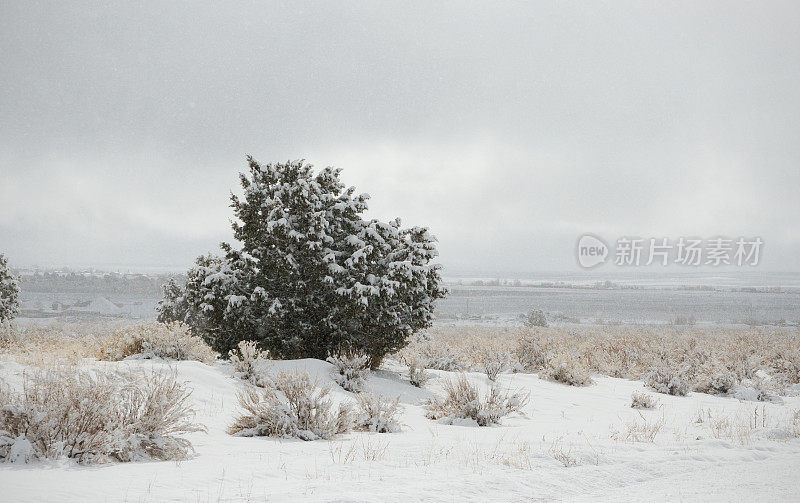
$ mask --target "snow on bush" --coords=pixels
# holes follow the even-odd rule
[[[229,351],[229,358],[234,370],[234,376],[250,382],[256,385],[262,386],[258,368],[260,363],[269,359],[269,353],[258,349],[256,341],[240,341],[235,349]]]
[[[525,393],[501,391],[494,385],[483,397],[477,387],[469,383],[465,376],[461,375],[458,379],[445,381],[443,387],[446,397],[429,399],[426,403],[426,417],[448,424],[476,424],[481,427],[499,423],[501,418],[515,412],[519,412],[527,404],[529,396]]]
[[[83,463],[124,462],[150,459],[161,460],[184,460],[192,450],[191,442],[176,436],[204,429],[190,421],[194,413],[188,402],[190,392],[171,374],[148,374],[97,372],[74,370],[60,370],[25,375],[21,393],[0,385],[0,462],[28,462],[38,459],[68,457]]]
[[[159,306],[161,321],[187,321],[215,350],[226,353],[242,340],[253,340],[279,358],[324,358],[341,347],[357,348],[368,354],[373,369],[386,354],[401,349],[414,332],[428,327],[433,323],[435,302],[447,294],[440,275],[441,266],[433,262],[438,254],[435,237],[424,227],[402,228],[399,218],[386,222],[363,218],[369,197],[345,186],[340,179],[340,170],[328,167],[316,172],[303,160],[263,165],[248,156],[248,171],[239,175],[243,196],[231,195],[231,206],[234,212],[233,235],[241,249],[223,243],[221,256],[202,256],[188,272],[186,285],[167,284],[164,301]]]
[[[547,327],[548,325],[547,319],[545,314],[543,310],[539,309],[534,309],[529,311],[526,315],[523,323],[527,327]]]
[[[733,386],[730,393],[733,398],[744,401],[776,402],[778,403],[782,401],[775,391],[774,386],[770,383],[770,379],[757,375],[752,379],[745,379]]]
[[[329,439],[337,434],[349,431],[353,428],[353,415],[350,405],[346,404],[335,406],[329,398],[330,387],[322,386],[316,381],[312,381],[307,373],[281,373],[272,381],[272,387],[262,389],[249,387],[238,394],[239,405],[246,411],[237,418],[228,430],[229,434],[240,436],[296,437],[305,440]]]
[[[399,397],[394,400],[390,400],[380,395],[375,395],[368,393],[362,393],[357,396],[357,403],[358,409],[355,421],[355,429],[380,433],[389,433],[401,431],[397,416],[399,415]]]
[[[19,290],[18,281],[10,272],[7,265],[7,261],[3,254],[0,254],[0,323],[10,321],[18,312],[19,304],[18,300]]]
[[[483,366],[483,370],[489,380],[494,382],[501,373],[507,368],[506,361],[509,359],[507,354],[501,355],[493,352],[489,352],[484,360]]]
[[[666,366],[653,367],[644,377],[643,381],[646,386],[660,393],[678,396],[685,396],[689,393],[690,385],[684,374]]]
[[[535,334],[531,335],[525,334],[517,339],[516,343],[515,353],[518,361],[525,372],[536,372],[544,368],[547,364],[549,360],[549,356],[552,350],[553,341],[544,339],[540,336]]]
[[[465,367],[459,354],[453,353],[448,353],[435,356],[433,356],[428,359],[425,366],[430,369],[452,372],[461,372]]]
[[[712,360],[708,360],[693,371],[692,382],[692,390],[696,392],[721,395],[726,395],[733,390],[737,383],[737,378],[736,374],[717,362]]]
[[[333,376],[334,381],[344,389],[354,393],[358,393],[364,390],[370,371],[369,367],[370,361],[369,356],[365,354],[351,353],[339,353],[328,358],[327,361],[331,363],[334,367]]]
[[[561,353],[550,357],[545,365],[544,369],[539,374],[540,378],[562,383],[572,386],[585,386],[593,384],[589,371],[580,361],[576,356],[570,353]]]
[[[638,409],[651,409],[655,408],[658,404],[658,400],[651,395],[645,393],[637,392],[633,392],[631,396],[631,403],[630,407]]]
[[[194,360],[212,364],[216,359],[217,355],[201,338],[193,335],[188,325],[179,322],[165,323],[146,323],[124,328],[101,339],[101,359],[116,361],[128,358],[135,359],[149,359],[158,358],[176,360]]]
[[[412,385],[421,389],[430,379],[432,375],[426,371],[425,364],[417,357],[408,357],[403,359],[408,368],[409,380]]]

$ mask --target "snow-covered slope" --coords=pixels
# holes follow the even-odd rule
[[[426,419],[419,401],[441,391],[441,381],[455,374],[437,371],[425,390],[412,387],[393,369],[379,371],[370,376],[369,387],[379,394],[401,397],[403,432],[387,434],[353,432],[329,441],[304,442],[299,440],[232,437],[224,432],[237,412],[236,390],[245,384],[231,377],[231,369],[225,365],[211,366],[195,362],[126,361],[91,365],[175,369],[192,389],[198,419],[209,431],[189,435],[197,453],[189,461],[132,463],[85,467],[66,460],[25,465],[0,465],[0,498],[4,501],[289,501],[460,501],[711,501],[796,500],[800,485],[800,439],[783,437],[774,425],[784,424],[791,413],[800,407],[799,398],[787,398],[784,404],[762,404],[694,393],[685,398],[660,395],[660,408],[640,412],[629,407],[631,392],[642,389],[642,383],[597,376],[595,386],[575,388],[538,379],[535,375],[505,374],[499,380],[500,386],[531,391],[531,400],[522,416],[506,418],[501,426],[485,428],[445,425]],[[275,370],[302,370],[329,382],[331,364],[316,360],[271,362]],[[627,425],[664,422],[653,443],[622,441]],[[741,438],[714,438],[720,422],[727,417],[729,423],[742,424]],[[0,375],[14,386],[25,367],[0,361]],[[352,395],[336,387],[335,400],[353,400]],[[467,374],[472,381],[488,386],[484,374]]]

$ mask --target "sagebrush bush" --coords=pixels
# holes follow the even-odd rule
[[[375,395],[367,393],[362,393],[357,396],[357,403],[358,409],[355,421],[355,429],[380,433],[388,433],[400,431],[400,425],[397,417],[399,413],[399,397],[394,400],[390,400],[380,395]]]
[[[409,380],[412,385],[419,388],[423,387],[431,378],[431,374],[427,372],[424,363],[422,363],[420,359],[415,357],[411,357],[409,358],[405,358],[404,361],[408,367]]]
[[[662,326],[658,327],[621,325],[539,328],[471,326],[436,326],[429,330],[426,337],[413,340],[400,354],[407,359],[419,358],[425,360],[455,354],[462,368],[482,370],[488,354],[510,352],[517,361],[508,362],[509,367],[532,373],[541,372],[554,355],[570,352],[590,372],[622,378],[640,380],[653,368],[663,366],[679,369],[692,388],[720,394],[735,380],[752,379],[760,371],[768,374],[777,393],[800,382],[800,330],[792,327],[775,327],[752,329]]]
[[[189,326],[179,322],[165,323],[144,323],[121,329],[102,338],[100,342],[101,347],[100,354],[101,359],[116,361],[128,358],[159,358],[175,360],[194,360],[206,363],[213,363],[218,355],[199,337],[192,334]]]
[[[737,375],[726,367],[713,360],[708,360],[692,371],[692,390],[696,392],[721,395],[726,395],[732,391],[738,382]]]
[[[269,353],[261,350],[257,347],[257,343],[253,341],[240,341],[235,349],[229,351],[229,358],[234,370],[234,376],[248,381],[259,386],[264,385],[260,381],[259,370],[258,368],[261,363],[269,359]]]
[[[495,354],[489,354],[484,361],[483,370],[487,377],[491,381],[496,381],[497,378],[506,368],[505,358],[501,355]]]
[[[327,361],[334,365],[333,376],[334,381],[344,389],[354,393],[358,393],[364,390],[370,371],[370,359],[368,355],[356,353],[341,353],[328,357]]]
[[[525,334],[518,338],[516,342],[515,352],[518,361],[525,372],[537,372],[546,366],[550,358],[550,354],[552,351],[553,341],[545,339],[536,334]]]
[[[461,375],[458,379],[445,381],[443,385],[445,397],[429,399],[426,403],[426,417],[451,424],[456,420],[472,420],[480,426],[486,426],[499,423],[501,418],[515,412],[519,412],[527,404],[529,396],[525,393],[501,391],[495,386],[491,387],[483,397],[477,387],[469,383],[465,376]]]
[[[540,373],[540,378],[562,383],[572,386],[587,386],[594,382],[591,378],[589,371],[574,354],[566,353],[560,354],[551,356]]]
[[[435,356],[431,356],[425,364],[426,368],[451,372],[459,372],[464,370],[465,366],[461,359],[460,355],[453,353],[446,353]]]
[[[652,369],[645,375],[643,381],[646,386],[660,393],[678,396],[686,396],[689,392],[690,388],[690,384],[685,376],[685,374],[667,366],[660,366]]]
[[[0,386],[0,462],[26,462],[38,459],[68,457],[83,463],[124,462],[149,459],[162,460],[179,460],[187,457],[192,448],[190,441],[176,436],[204,429],[190,420],[194,413],[188,401],[190,393],[172,374],[144,374],[73,370],[54,370],[25,375],[22,390],[16,392],[5,386]]]
[[[633,392],[631,396],[631,403],[630,407],[638,409],[651,409],[655,408],[658,404],[658,400],[651,395],[645,393],[637,392]]]
[[[353,415],[351,406],[347,404],[335,406],[328,397],[331,389],[311,379],[307,373],[280,373],[272,382],[272,386],[264,389],[249,387],[238,394],[239,405],[245,410],[228,429],[229,434],[240,436],[294,437],[306,440],[328,439],[340,433],[344,433],[353,429]]]

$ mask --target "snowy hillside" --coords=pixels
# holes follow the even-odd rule
[[[786,397],[783,404],[746,402],[698,393],[683,397],[658,394],[659,406],[651,411],[630,408],[632,391],[645,391],[641,382],[594,376],[595,385],[579,388],[543,380],[532,374],[502,374],[498,381],[502,388],[530,391],[530,401],[519,415],[504,418],[501,425],[486,428],[448,425],[427,419],[421,400],[441,393],[443,381],[458,374],[431,370],[433,377],[422,390],[409,385],[399,364],[390,362],[368,378],[369,390],[401,400],[401,433],[350,432],[328,441],[236,437],[225,433],[238,411],[236,392],[247,384],[234,377],[230,363],[134,361],[92,363],[91,368],[114,368],[174,370],[192,391],[191,400],[197,412],[196,420],[208,430],[188,435],[196,453],[187,461],[126,463],[86,467],[69,460],[0,465],[0,484],[6,501],[498,501],[719,501],[758,500],[768,486],[771,500],[796,501],[800,468],[800,441],[784,429],[800,404],[799,397]],[[301,370],[331,384],[331,364],[316,360],[267,362],[270,371]],[[28,367],[5,360],[0,363],[0,377],[17,386]],[[469,380],[484,389],[490,385],[485,374],[467,373]],[[353,401],[353,395],[333,384],[335,401]],[[652,442],[635,434],[648,428],[657,430]]]

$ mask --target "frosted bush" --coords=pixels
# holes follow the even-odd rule
[[[543,310],[539,309],[533,309],[528,312],[525,317],[523,324],[527,327],[547,327],[548,325],[547,319],[545,314]]]
[[[269,353],[259,350],[255,341],[240,341],[235,349],[229,351],[229,358],[234,370],[234,376],[248,381],[261,387],[263,384],[259,375],[259,365],[269,358]]]
[[[737,377],[735,373],[719,364],[710,362],[706,362],[696,370],[692,380],[692,387],[693,391],[710,394],[725,395],[732,391],[737,383]]]
[[[506,370],[511,366],[512,358],[511,354],[507,351],[502,352],[489,349],[485,351],[485,355],[483,361],[482,369],[489,380],[494,382],[500,374]]]
[[[431,376],[426,370],[425,366],[421,361],[421,360],[415,357],[411,357],[403,359],[408,367],[409,381],[413,386],[421,388],[430,380]]]
[[[356,393],[363,391],[370,373],[369,355],[353,353],[352,354],[342,353],[340,354],[331,356],[326,360],[334,365],[333,377],[334,381],[344,389],[351,392]]]
[[[505,363],[501,360],[496,359],[492,358],[487,358],[484,362],[483,369],[487,377],[490,381],[496,381],[497,377],[505,370]]]
[[[643,381],[646,386],[660,393],[678,396],[684,396],[689,393],[690,385],[684,374],[665,366],[661,366],[653,368],[644,376]]]
[[[549,359],[551,341],[544,341],[541,337],[534,335],[524,335],[517,340],[516,351],[516,357],[525,372],[536,372],[545,367]]]
[[[631,403],[630,407],[638,409],[651,409],[655,408],[658,404],[658,400],[651,395],[645,393],[637,392],[633,392],[631,396]]]
[[[357,396],[357,403],[358,409],[355,421],[355,428],[361,430],[382,433],[400,432],[400,425],[397,419],[398,414],[399,398],[393,400],[389,400],[380,395],[375,395],[367,393],[362,393]]]
[[[448,424],[458,423],[462,420],[470,421],[479,426],[486,426],[499,423],[501,418],[515,412],[519,412],[528,403],[529,395],[518,392],[504,392],[495,387],[491,387],[486,395],[482,396],[477,387],[473,385],[462,375],[457,380],[446,380],[443,386],[446,397],[429,399],[426,403],[426,417]]]
[[[438,356],[432,357],[427,361],[426,368],[451,372],[461,372],[465,367],[458,354],[450,353],[449,353]]]
[[[317,381],[312,381],[307,373],[280,373],[273,382],[273,387],[264,389],[249,387],[239,393],[238,400],[245,413],[239,416],[227,430],[231,435],[246,436],[296,437],[305,440],[329,439],[337,434],[349,431],[353,428],[353,414],[350,406],[346,404],[335,406],[328,397],[330,393],[330,387],[321,386]]]
[[[580,361],[575,355],[568,354],[561,354],[550,357],[544,368],[540,373],[541,378],[573,386],[586,386],[593,383],[589,371]]]
[[[216,359],[217,354],[199,337],[193,335],[188,325],[178,322],[173,322],[168,324],[154,323],[145,323],[121,329],[109,335],[102,337],[100,355],[102,359],[116,361],[128,358],[139,359],[161,358],[175,360],[194,360],[212,364]]]
[[[187,457],[192,448],[190,441],[176,436],[204,429],[190,421],[194,413],[188,402],[190,392],[171,374],[148,374],[93,372],[74,370],[61,370],[25,376],[21,393],[0,385],[0,462],[29,462],[37,459],[67,457],[82,463],[125,462],[139,460],[179,460]]]
[[[739,383],[732,387],[731,392],[731,396],[737,399],[745,401],[776,402],[781,402],[780,398],[775,392],[772,384],[766,379],[757,376],[752,379],[744,379]]]

